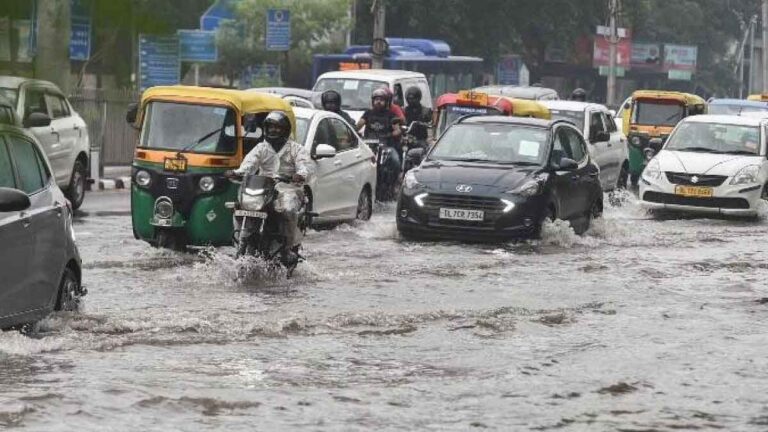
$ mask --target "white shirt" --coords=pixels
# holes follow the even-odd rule
[[[314,164],[307,150],[301,145],[292,140],[288,140],[279,152],[275,152],[271,145],[265,141],[261,142],[248,153],[242,162],[240,166],[235,172],[241,175],[250,175],[258,173],[264,176],[274,177],[279,175],[288,177],[298,174],[307,179],[314,173]]]

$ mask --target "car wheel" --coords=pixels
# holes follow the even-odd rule
[[[80,285],[76,275],[72,269],[66,268],[62,277],[59,288],[55,309],[57,311],[78,311],[80,304]]]
[[[549,205],[546,215],[539,223],[535,228],[533,234],[533,239],[541,239],[542,230],[543,226],[546,222],[553,223],[557,218],[556,211],[553,205]]]
[[[78,209],[82,204],[84,200],[85,194],[87,175],[85,165],[79,160],[75,162],[69,185],[66,192],[66,196],[70,200],[73,209]]]
[[[596,199],[592,204],[584,220],[583,229],[579,230],[578,234],[580,235],[588,231],[591,226],[594,219],[601,218],[603,211],[603,207],[601,199]]]
[[[372,200],[370,191],[365,187],[361,192],[358,201],[356,216],[356,220],[367,221],[371,219],[372,213]]]

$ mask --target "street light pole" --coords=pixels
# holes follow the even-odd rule
[[[762,93],[768,92],[768,0],[763,0],[762,5]]]
[[[610,106],[614,106],[616,97],[616,59],[617,45],[619,41],[617,30],[616,16],[618,12],[618,0],[609,0],[609,25],[610,29],[609,40],[609,67],[607,79],[607,97],[606,103]]]

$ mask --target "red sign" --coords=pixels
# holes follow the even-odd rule
[[[610,44],[607,38],[599,35],[595,36],[593,56],[593,67],[610,66]],[[626,38],[622,38],[617,45],[616,54],[616,66],[618,67],[629,68],[632,52],[632,48],[631,39]]]

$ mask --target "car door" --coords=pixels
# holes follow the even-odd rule
[[[2,277],[2,283],[0,283],[0,317],[5,317],[23,312],[29,309],[28,298],[24,295],[30,290],[32,275],[30,264],[33,258],[35,243],[27,222],[27,214],[25,210],[21,212],[0,212],[0,273]],[[12,165],[11,158],[5,134],[0,134],[0,187],[17,188],[18,182]]]
[[[350,127],[342,120],[334,117],[329,119],[335,138],[337,153],[334,164],[341,169],[336,173],[340,177],[339,198],[340,210],[348,217],[355,217],[358,204],[358,199],[365,180],[364,164],[367,160],[361,149],[359,140]]]
[[[566,153],[569,157],[577,162],[578,166],[576,170],[571,171],[571,189],[572,187],[570,218],[577,218],[586,214],[590,209],[593,199],[593,194],[595,190],[595,185],[599,185],[599,169],[590,160],[587,145],[581,133],[573,127],[565,127],[563,131],[564,135],[563,145]]]
[[[66,153],[62,151],[59,134],[52,125],[46,126],[29,128],[30,132],[38,139],[52,166],[58,182],[65,182],[65,175],[61,173],[65,171],[64,164]],[[24,93],[23,108],[23,117],[25,120],[33,113],[40,113],[50,116],[45,90],[38,87],[26,87]]]
[[[578,171],[569,171],[556,169],[553,173],[553,193],[557,208],[557,218],[566,220],[572,218],[575,213],[574,208],[576,207],[578,200],[576,196],[577,192],[577,186],[580,178]],[[566,133],[568,127],[563,125],[558,127],[554,130],[553,137],[552,150],[550,154],[550,162],[553,166],[557,166],[562,158],[572,158],[569,141],[569,137]]]
[[[77,118],[73,116],[66,101],[63,96],[55,92],[48,90],[45,95],[46,103],[51,114],[51,126],[59,138],[59,146],[58,150],[61,154],[58,166],[54,168],[58,184],[67,184],[70,180],[75,159],[79,139],[82,132]]]
[[[342,205],[342,182],[341,173],[343,169],[341,160],[338,156],[316,160],[316,168],[315,179],[313,183],[313,210],[323,218],[335,219],[340,216]],[[315,117],[317,122],[314,131],[310,131],[311,153],[314,157],[316,147],[321,144],[330,145],[336,149],[335,134],[329,116]]]
[[[624,135],[620,132],[614,119],[609,112],[603,111],[604,121],[606,125],[610,138],[609,142],[612,155],[612,161],[614,165],[614,179],[617,180],[613,184],[615,185],[618,180],[621,170],[621,166],[628,157],[627,143]]]
[[[613,172],[613,153],[611,148],[611,143],[607,140],[597,138],[599,134],[607,132],[602,112],[595,109],[586,110],[588,129],[585,134],[589,142],[589,152],[593,159],[600,169],[600,178],[601,184],[605,187],[610,184],[615,184],[615,175]]]
[[[25,212],[24,222],[29,233],[29,240],[34,246],[34,254],[29,262],[31,273],[30,286],[24,294],[28,299],[29,309],[38,309],[50,304],[52,298],[56,294],[66,259],[66,241],[64,200],[54,183],[49,169],[36,145],[25,137],[10,134],[7,139],[16,170],[18,182],[18,188],[28,194],[32,206]]]

